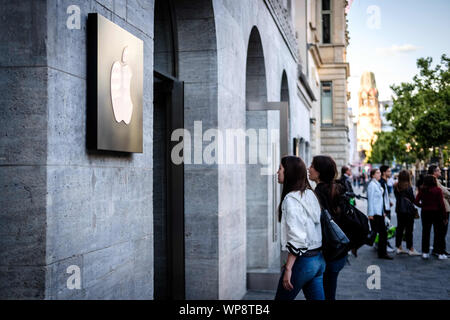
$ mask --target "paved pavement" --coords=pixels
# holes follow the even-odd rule
[[[409,256],[405,254],[398,255],[391,253],[395,260],[382,260],[377,258],[377,251],[372,247],[364,246],[358,250],[358,257],[349,256],[349,262],[339,274],[336,300],[395,300],[399,299],[406,300],[450,300],[450,259],[444,260],[439,260],[434,256],[430,256],[430,260],[424,260],[419,256]],[[373,272],[367,273],[368,266],[378,266],[380,271],[380,289],[368,289],[367,282]],[[248,291],[243,300],[272,300],[275,295],[275,291]],[[415,220],[413,244],[417,251],[421,252],[421,238],[422,228],[420,219]],[[357,200],[357,207],[365,213],[367,204],[365,200]],[[450,251],[450,239],[449,232],[446,237],[447,251]],[[397,224],[395,212],[393,211],[391,225],[396,226]],[[304,296],[301,291],[296,300],[305,300]],[[395,243],[394,239],[388,240],[394,248]],[[362,194],[361,189],[356,188],[356,193]],[[430,239],[432,245],[433,232]],[[403,243],[404,249],[407,244]]]

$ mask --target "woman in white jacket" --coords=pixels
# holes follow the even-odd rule
[[[293,300],[302,289],[307,300],[324,300],[323,279],[323,273],[325,269],[325,262],[321,252],[322,238],[320,219],[321,209],[318,201],[308,181],[306,167],[302,159],[295,156],[287,156],[282,158],[278,173],[278,183],[283,184],[283,188],[279,210],[279,220],[281,224],[281,243],[283,251],[288,251],[288,258],[281,275],[276,295],[275,300]]]

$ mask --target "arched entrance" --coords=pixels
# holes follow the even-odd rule
[[[154,91],[155,104],[154,122],[154,166],[155,210],[155,298],[194,299],[217,299],[218,289],[218,203],[218,166],[204,165],[200,156],[195,152],[193,140],[198,139],[194,132],[194,122],[201,121],[201,131],[217,127],[217,49],[214,14],[212,0],[196,1],[174,0],[155,0]],[[183,149],[184,164],[175,166],[169,157],[174,146],[183,143],[186,148],[191,147],[191,159],[187,158],[188,153]],[[174,137],[178,141],[171,141],[174,129],[185,129],[190,136]],[[165,277],[163,270],[169,270]],[[186,143],[190,137],[192,143]]]
[[[286,71],[283,71],[281,83],[280,96],[280,101],[288,102],[289,104],[289,90],[287,76]]]
[[[264,56],[261,38],[258,29],[253,27],[249,38],[247,55],[246,74],[246,101],[257,102],[267,102],[267,91],[266,76]]]
[[[165,0],[156,0],[154,14],[154,80],[153,139],[153,217],[154,239],[154,299],[185,299],[184,242],[184,164],[175,165],[170,158],[170,151],[174,144],[170,139],[171,134],[175,129],[183,127],[184,115],[184,101],[183,92],[184,84],[178,78],[178,68],[175,15],[173,2]]]
[[[283,70],[281,81],[280,94],[280,102],[286,102],[290,107],[289,89],[287,75],[285,70]],[[292,132],[291,127],[291,123],[288,118],[289,128],[289,132]],[[293,150],[288,149],[286,153],[293,154]],[[288,117],[291,117],[290,116],[291,112],[288,112]],[[293,144],[289,143],[289,147]],[[288,135],[288,140],[290,136],[291,135]]]
[[[280,111],[268,108],[266,74],[263,47],[258,29],[254,26],[250,34],[247,54],[246,77],[246,101],[247,105],[246,118],[247,129],[254,129],[259,133],[264,129],[267,133],[267,138],[258,134],[258,164],[247,163],[246,172],[246,212],[247,244],[246,248],[247,268],[247,289],[257,289],[265,286],[264,276],[271,270],[279,269],[279,239],[277,229],[276,215],[278,187],[274,174],[276,170],[274,164],[279,162],[279,138],[272,141],[270,136],[271,130],[279,130]],[[268,162],[269,159],[276,160]]]

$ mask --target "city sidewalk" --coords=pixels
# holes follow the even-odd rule
[[[358,250],[358,257],[349,256],[349,262],[339,274],[336,300],[392,300],[401,299],[406,300],[410,299],[419,300],[445,300],[450,299],[450,260],[438,260],[437,257],[431,255],[429,260],[424,260],[419,256],[411,257],[406,254],[398,255],[390,253],[395,259],[390,261],[378,259],[376,250],[366,245]],[[381,288],[369,290],[367,286],[367,280],[373,273],[367,273],[367,268],[372,265],[379,266],[381,273]],[[242,300],[272,300],[275,295],[275,287],[273,291],[248,291]],[[421,243],[422,228],[420,219],[416,219],[414,229],[414,246],[418,252],[422,252]],[[365,213],[367,210],[367,202],[363,200],[357,200],[357,207]],[[395,212],[393,210],[391,225],[396,226],[397,224]],[[304,294],[300,292],[296,300],[304,300]],[[450,248],[449,234],[446,238],[448,252]],[[355,192],[361,194],[363,189],[356,188]],[[395,243],[394,239],[388,240],[394,248]],[[394,204],[396,199],[392,199]],[[433,240],[433,231],[431,237]],[[403,247],[407,246],[403,243]]]

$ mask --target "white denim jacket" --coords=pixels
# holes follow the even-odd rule
[[[368,216],[372,216],[377,215],[383,216],[383,189],[380,184],[376,179],[372,179],[369,184],[368,186],[367,193],[368,198],[367,200]]]
[[[316,249],[322,247],[322,236],[320,220],[321,212],[321,208],[317,198],[312,190],[307,189],[301,196],[300,191],[294,191],[287,194],[282,203],[281,234],[281,243],[283,251],[288,251],[295,255],[301,255],[308,250]]]

